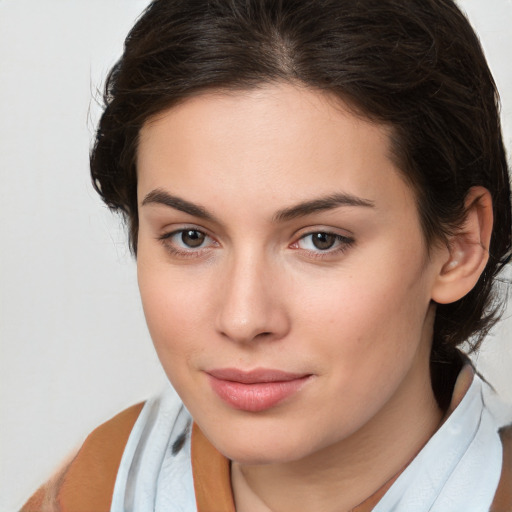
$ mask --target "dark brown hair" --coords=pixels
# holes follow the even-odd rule
[[[478,40],[471,26],[452,0],[155,0],[149,6],[126,38],[124,54],[108,75],[104,96],[105,108],[91,155],[92,182],[108,206],[123,213],[129,226],[131,247],[136,254],[138,229],[136,155],[139,130],[147,119],[191,96],[209,89],[249,89],[269,82],[286,81],[329,92],[349,103],[361,115],[391,127],[393,155],[399,168],[415,192],[422,225],[429,246],[453,232],[464,221],[464,200],[471,186],[482,185],[492,194],[495,223],[489,250],[490,259],[476,287],[459,301],[437,307],[432,358],[433,376],[443,374],[443,363],[457,359],[455,347],[469,339],[476,348],[498,316],[500,303],[492,293],[496,275],[511,256],[511,213],[509,176],[501,134],[497,91]]]

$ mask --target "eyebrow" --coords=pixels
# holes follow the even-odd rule
[[[216,221],[215,217],[203,207],[185,200],[176,196],[174,196],[161,189],[155,189],[147,194],[141,204],[144,206],[150,204],[157,204],[164,205],[205,220]]]
[[[332,194],[327,196],[297,204],[297,205],[278,211],[274,216],[273,220],[276,222],[280,222],[289,220],[321,211],[329,210],[344,206],[352,206],[374,208],[374,202],[370,200],[361,198],[350,194],[339,193],[337,194]]]
[[[273,222],[282,222],[321,211],[329,210],[344,206],[352,206],[374,208],[374,202],[370,200],[361,198],[350,194],[338,193],[304,202],[278,211],[273,217]],[[142,202],[142,206],[150,204],[158,204],[170,207],[196,217],[206,220],[217,222],[215,216],[210,213],[203,207],[173,195],[161,189],[155,189],[147,194]]]

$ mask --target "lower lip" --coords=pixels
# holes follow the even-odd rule
[[[249,384],[219,379],[209,375],[210,384],[212,388],[222,400],[231,406],[236,409],[252,412],[260,412],[271,408],[298,392],[310,377],[310,375],[287,381],[266,382]]]

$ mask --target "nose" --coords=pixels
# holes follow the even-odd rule
[[[282,287],[279,286],[278,269],[269,262],[265,262],[264,258],[258,258],[254,255],[247,255],[235,259],[226,268],[221,277],[222,282],[219,296],[217,322],[216,329],[225,337],[239,343],[247,343],[259,340],[276,340],[285,336],[290,329],[290,320],[286,310]]]

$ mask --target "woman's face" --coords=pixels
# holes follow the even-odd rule
[[[204,93],[158,116],[142,128],[138,153],[138,190],[140,225],[138,244],[138,278],[146,318],[154,344],[167,375],[201,429],[223,454],[234,460],[249,463],[297,460],[346,440],[373,424],[394,422],[431,395],[428,363],[433,321],[432,290],[447,252],[436,248],[428,258],[413,195],[390,158],[387,128],[354,116],[339,100],[312,90],[282,84],[244,92]]]

